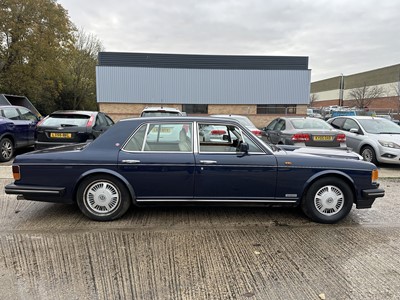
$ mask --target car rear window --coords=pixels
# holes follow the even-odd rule
[[[55,115],[51,115],[43,121],[42,126],[75,126],[82,127],[86,126],[87,123],[90,117],[90,116],[87,115],[73,114],[64,115],[66,114],[53,114]]]

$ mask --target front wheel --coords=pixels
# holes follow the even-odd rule
[[[12,142],[9,138],[3,138],[0,142],[0,152],[1,150],[0,157],[0,161],[3,162],[10,161],[13,156],[15,151],[14,146]]]
[[[301,207],[304,213],[312,220],[316,222],[328,224],[335,223],[346,217],[349,213],[353,205],[354,197],[349,185],[342,180],[334,177],[327,177],[318,180],[311,185],[302,200]]]
[[[374,150],[373,148],[369,146],[366,146],[362,148],[361,153],[360,153],[363,158],[365,161],[374,163],[376,166],[377,162],[376,155]]]
[[[77,203],[82,213],[93,220],[102,221],[108,221],[116,219],[122,216],[129,209],[131,202],[130,194],[124,184],[117,179],[109,175],[96,175],[84,179],[77,190]]]

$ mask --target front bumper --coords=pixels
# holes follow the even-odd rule
[[[376,188],[374,189],[370,189],[362,190],[362,199],[358,199],[356,203],[356,208],[358,209],[371,208],[371,207],[374,202],[376,198],[380,197],[384,197],[385,193],[386,192],[382,189]]]

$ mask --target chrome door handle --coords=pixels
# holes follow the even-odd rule
[[[140,160],[122,160],[122,163],[133,164],[141,163],[140,162]]]
[[[200,163],[203,164],[217,164],[217,161],[209,160],[200,160]]]

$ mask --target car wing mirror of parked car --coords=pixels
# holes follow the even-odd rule
[[[359,130],[356,128],[351,128],[350,131],[351,133],[360,134]]]

